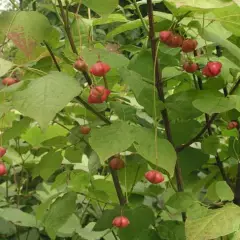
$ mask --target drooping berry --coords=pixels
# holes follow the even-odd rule
[[[197,48],[198,42],[194,39],[185,39],[182,44],[182,51],[186,53],[192,52]]]
[[[12,85],[20,81],[16,78],[8,77],[7,77],[3,79],[2,82],[3,85],[8,86]]]
[[[206,66],[203,68],[202,73],[204,75],[207,77],[214,77],[220,74],[222,68],[222,64],[220,62],[216,61],[215,62],[211,61],[212,62],[208,62]]]
[[[192,73],[196,72],[199,68],[198,64],[189,62],[185,62],[183,66],[183,68],[186,72],[191,73]]]
[[[183,37],[178,34],[173,34],[175,35],[172,35],[171,39],[166,43],[167,45],[173,48],[181,47],[183,42]]]
[[[95,76],[97,76],[102,77],[106,75],[106,73],[110,71],[111,67],[107,64],[101,61],[99,61],[93,65],[90,69],[90,73],[91,73]]]
[[[89,71],[88,70],[88,66],[86,62],[80,57],[81,58],[78,58],[75,62],[73,66],[76,70],[83,72]]]
[[[7,169],[4,163],[0,163],[0,176],[2,176],[6,174],[7,174]]]
[[[230,130],[236,128],[240,127],[239,126],[239,123],[236,121],[231,121],[230,123],[229,121],[227,128]]]
[[[4,156],[6,152],[6,149],[4,147],[0,147],[0,158]]]
[[[163,174],[155,170],[151,170],[146,173],[145,174],[145,178],[150,182],[154,184],[156,184],[160,183],[164,181],[164,176],[162,175]]]
[[[170,41],[171,41],[173,35],[171,31],[161,31],[159,34],[160,41],[166,44]]]
[[[90,94],[88,98],[88,103],[92,103],[96,104],[98,103],[102,103],[107,100],[107,99],[111,92],[108,88],[107,90],[104,86],[95,86],[97,87],[92,87],[90,91]]]
[[[128,218],[123,216],[118,216],[120,217],[115,217],[112,222],[112,225],[118,228],[123,228],[127,227],[130,223],[129,219]]]
[[[91,130],[92,129],[88,126],[85,125],[80,127],[80,132],[85,135],[89,134]]]
[[[110,162],[109,165],[112,169],[117,170],[121,169],[125,167],[125,164],[123,160],[117,157],[113,158]]]

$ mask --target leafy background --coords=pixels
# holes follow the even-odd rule
[[[36,1],[25,0],[18,2],[13,0],[6,10],[0,13],[0,78],[16,73],[21,81],[9,87],[0,86],[0,114],[1,144],[8,149],[2,160],[8,169],[8,175],[0,177],[0,239],[29,239],[120,240],[200,240],[221,239],[238,240],[240,235],[240,203],[235,185],[238,174],[240,146],[238,129],[227,130],[228,121],[240,119],[239,75],[240,46],[239,35],[240,2],[231,0],[193,1],[153,0],[155,34],[177,22],[179,31],[198,40],[198,56],[188,55],[202,67],[210,60],[218,60],[224,65],[219,77],[206,79],[199,75],[204,90],[199,89],[196,78],[182,70],[183,56],[179,48],[171,49],[160,43],[158,53],[166,102],[159,101],[154,84],[154,72],[150,44],[147,32],[149,28],[146,0],[137,1],[97,0],[83,0],[79,8],[79,1],[61,1],[63,7],[56,1]],[[112,66],[107,78],[112,93],[106,103],[91,106],[87,102],[89,88],[82,73],[74,70],[72,66],[77,57],[76,50],[91,67],[100,58]],[[121,207],[107,162],[114,154],[121,154],[127,166],[116,173],[127,204]],[[144,178],[144,173],[152,168],[162,171],[165,177],[164,184],[150,185]],[[112,227],[112,219],[122,213],[131,220],[128,228],[118,230]],[[61,14],[62,9],[68,13],[69,25],[76,51],[72,47],[62,21]],[[167,109],[173,140],[172,144],[167,137],[161,113],[163,109]],[[176,163],[180,168],[185,191],[177,191],[175,169]],[[196,139],[194,138],[206,124],[206,118],[214,116],[211,126]],[[79,126],[87,123],[92,129],[90,135],[85,136],[80,133]],[[154,130],[155,120],[157,120],[157,163]],[[93,78],[94,84],[103,84],[103,78]],[[51,54],[53,54],[61,70],[56,67]],[[157,114],[155,119],[153,108],[155,100]],[[182,221],[182,212],[187,215],[186,222]],[[18,34],[16,39],[11,38],[12,34]],[[184,147],[192,139],[191,144]]]

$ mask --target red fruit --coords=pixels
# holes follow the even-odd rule
[[[88,71],[88,66],[85,61],[81,58],[80,58],[78,59],[77,59],[73,66],[76,70],[84,72]]]
[[[100,61],[99,61],[91,67],[90,71],[94,76],[98,76],[101,77],[106,75],[106,73],[110,71],[111,67],[107,64]]]
[[[186,53],[191,52],[195,50],[198,44],[198,42],[194,39],[187,39],[183,41],[182,46],[182,51]]]
[[[93,103],[97,104],[98,103],[102,103],[107,100],[108,96],[110,95],[111,91],[107,89],[103,86],[97,86],[92,88],[91,88],[89,97],[88,98],[88,103]]]
[[[208,68],[213,75],[216,76],[221,72],[222,64],[220,62],[216,61],[214,62],[208,62],[207,65]]]
[[[145,174],[145,178],[150,182],[154,184],[156,184],[160,183],[164,181],[164,176],[162,175],[163,174],[155,170],[151,170],[146,173]]]
[[[230,130],[236,128],[238,128],[239,125],[237,121],[231,121],[230,123],[229,121],[227,128]]]
[[[6,167],[4,163],[0,163],[0,176],[2,176],[6,174],[7,172],[7,171]]]
[[[86,126],[81,126],[80,128],[80,132],[85,135],[89,134],[89,133],[91,130],[91,128],[85,125]]]
[[[4,147],[0,147],[0,158],[4,156],[6,152],[6,149]]]
[[[183,66],[183,68],[186,72],[191,73],[192,73],[196,72],[199,68],[198,64],[195,63],[185,62]]]
[[[202,73],[204,75],[207,77],[214,77],[220,74],[222,66],[223,65],[219,62],[217,61],[213,62],[208,62],[206,66],[203,68]]]
[[[112,169],[117,170],[124,168],[125,164],[123,160],[119,158],[115,157],[117,158],[113,158],[110,162],[109,164]]]
[[[181,47],[183,42],[183,40],[182,36],[181,36],[177,34],[175,35],[174,35],[170,38],[172,39],[168,41],[167,44],[169,46],[173,48]]]
[[[214,75],[212,74],[207,66],[205,66],[202,70],[202,74],[207,77],[214,77]]]
[[[118,216],[120,217],[115,217],[112,222],[112,225],[118,228],[123,228],[127,227],[130,223],[129,219],[128,218],[123,216]]]
[[[2,84],[8,86],[12,85],[20,81],[16,78],[8,77],[6,79],[5,77],[2,81]]]
[[[159,34],[160,41],[164,43],[169,43],[167,42],[171,41],[173,35],[171,31],[161,31]]]

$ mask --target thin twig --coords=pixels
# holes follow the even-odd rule
[[[54,55],[52,50],[49,45],[46,41],[43,41],[43,42],[47,48],[52,59],[53,60],[56,67],[59,72],[61,72],[61,69],[56,59],[55,55]]]
[[[163,87],[162,75],[160,70],[158,61],[155,61],[157,52],[157,46],[155,36],[154,26],[153,11],[153,7],[152,0],[147,0],[147,6],[149,22],[149,39],[151,42],[151,46],[153,63],[157,65],[154,66],[155,70],[156,87],[158,92],[158,96],[161,101],[165,103],[165,99]],[[169,118],[167,109],[166,108],[160,112],[162,116],[165,129],[167,138],[172,145],[174,146],[174,144],[171,131]],[[177,187],[179,192],[180,192],[184,191],[183,182],[180,165],[179,166],[178,158],[176,161],[175,172],[177,183]],[[186,219],[186,213],[182,213],[182,218],[184,222]]]
[[[143,17],[139,7],[136,1],[137,0],[133,0],[133,4],[141,21],[144,29],[146,33],[147,35],[148,33],[148,28],[146,23]]]
[[[86,102],[80,97],[79,96],[74,99],[79,103],[81,103],[84,107],[90,111],[100,119],[104,122],[109,125],[110,123],[111,125],[111,121],[103,115],[100,113],[93,107]]]
[[[58,4],[60,9],[61,16],[63,21],[65,30],[69,40],[69,42],[73,52],[74,53],[77,55],[78,55],[78,52],[75,44],[74,41],[72,34],[70,30],[70,26],[68,24],[68,20],[63,7],[61,0],[58,0]]]

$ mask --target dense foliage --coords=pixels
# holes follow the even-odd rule
[[[34,240],[57,239],[90,240],[200,240],[223,239],[240,240],[240,150],[239,130],[240,112],[240,43],[239,38],[240,2],[236,0],[181,0],[129,0],[125,1],[111,0],[46,0],[42,1],[12,0],[9,9],[0,13],[0,78],[0,239]]]

